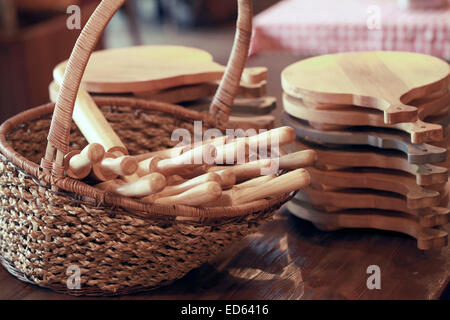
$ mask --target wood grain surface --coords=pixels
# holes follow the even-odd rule
[[[287,67],[282,73],[282,86],[285,92],[294,97],[311,99],[317,102],[354,105],[382,110],[384,114],[384,123],[389,124],[413,121],[417,119],[417,108],[407,104],[413,100],[423,97],[448,85],[450,74],[450,66],[444,61],[434,57],[415,53],[381,51],[377,52],[358,52],[324,55],[302,60]]]
[[[91,56],[82,80],[81,87],[85,90],[92,93],[125,93],[154,91],[186,85],[198,84],[220,80],[225,72],[226,67],[214,62],[212,55],[205,51],[194,48],[179,46],[163,46],[142,46],[111,49],[94,52]],[[242,79],[245,83],[254,84],[265,80],[268,69],[259,67],[244,71]],[[65,70],[68,61],[63,61],[55,69]]]
[[[182,279],[169,286],[147,293],[131,296],[118,297],[113,299],[306,299],[437,299],[441,297],[449,281],[450,259],[450,247],[425,252],[417,249],[416,241],[409,236],[392,232],[373,230],[343,230],[332,232],[321,232],[310,223],[292,215],[284,208],[273,220],[260,228],[258,232],[246,238],[228,249],[212,261],[191,272]],[[82,299],[57,293],[26,284],[16,279],[0,266],[0,299]],[[367,268],[372,265],[378,265],[381,270],[381,290],[369,290],[366,285],[368,276]],[[450,228],[446,227],[448,233]]]
[[[408,157],[409,162],[415,164],[421,164],[441,162],[445,160],[447,151],[446,148],[437,147],[429,144],[411,144],[409,136],[395,130],[373,128],[369,127],[359,127],[355,130],[349,129],[345,131],[325,131],[316,129],[311,127],[303,121],[293,118],[284,112],[282,119],[283,124],[294,128],[298,137],[320,144],[349,145],[368,145],[384,149],[394,149],[404,152]]]
[[[183,278],[169,286],[151,292],[130,296],[117,297],[113,299],[261,299],[302,299],[306,300],[329,299],[442,299],[450,278],[450,247],[428,251],[418,250],[416,241],[409,236],[387,231],[356,229],[339,230],[334,232],[323,232],[314,227],[312,223],[296,217],[283,207],[273,221],[264,225],[254,234],[247,237],[221,253],[212,262],[192,271]],[[0,299],[83,299],[57,293],[21,282],[9,274],[4,268],[0,266]],[[280,59],[268,57],[255,57],[251,65],[269,65],[268,92],[281,99],[280,72],[288,62],[299,58],[287,56]],[[367,268],[372,265],[378,265],[381,270],[382,290],[369,290],[366,285],[367,277]],[[228,43],[216,41],[218,50],[215,54],[221,54],[226,58]],[[291,148],[298,151],[303,148],[297,144]],[[278,107],[274,114],[279,115],[282,108]],[[446,226],[445,230],[450,233],[450,226]],[[403,154],[397,150],[397,156]],[[420,176],[427,176],[423,172]]]
[[[311,175],[312,184],[324,190],[332,191],[351,188],[362,189],[369,189],[378,190],[396,193],[406,197],[407,205],[408,208],[420,208],[437,205],[435,201],[440,197],[440,191],[445,191],[445,184],[441,184],[427,187],[422,187],[416,184],[416,180],[408,174],[404,174],[396,172],[390,172],[386,170],[365,169],[352,169],[333,171],[324,171],[313,168],[308,169]]]
[[[443,194],[437,197],[424,199],[421,204],[416,208],[409,208],[405,198],[404,197],[394,193],[362,189],[343,189],[336,191],[326,191],[308,187],[297,193],[296,198],[302,201],[307,201],[316,206],[324,208],[329,212],[338,211],[341,209],[376,209],[393,211],[397,211],[417,215],[421,209],[433,207],[439,207],[442,202],[446,200],[447,194]]]
[[[416,144],[433,141],[441,141],[443,138],[443,130],[441,125],[427,122],[426,118],[442,112],[443,118],[448,118],[448,112],[443,112],[446,108],[450,105],[450,94],[447,94],[442,100],[435,104],[436,108],[429,108],[425,105],[417,106],[419,119],[414,122],[410,122],[388,125],[384,124],[383,114],[376,110],[351,106],[334,109],[317,109],[308,107],[301,99],[297,99],[284,94],[283,99],[284,110],[292,116],[307,121],[311,124],[330,125],[338,125],[333,127],[336,129],[344,129],[349,126],[364,126],[383,127],[401,130],[410,134],[411,138],[411,142]]]
[[[320,210],[315,209],[308,203],[295,199],[287,204],[287,208],[295,215],[313,222],[319,229],[323,229],[327,231],[334,231],[343,228],[367,228],[398,232],[406,234],[416,239],[418,248],[423,250],[427,250],[441,248],[448,244],[448,232],[435,228],[422,227],[414,217],[397,212],[391,211],[360,210],[356,211],[346,210],[330,213]]]
[[[423,186],[439,184],[447,182],[448,178],[448,171],[447,167],[442,167],[440,163],[435,165],[427,164],[418,165],[409,163],[406,157],[402,152],[394,150],[381,150],[378,148],[368,146],[359,147],[357,146],[343,147],[338,150],[311,143],[305,141],[297,140],[297,145],[303,149],[314,149],[318,155],[316,166],[322,169],[329,170],[338,170],[348,168],[358,168],[369,167],[380,168],[390,170],[395,170],[408,173],[416,176],[416,183]]]

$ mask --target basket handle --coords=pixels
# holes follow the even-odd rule
[[[51,172],[54,177],[60,178],[64,176],[62,165],[64,156],[69,150],[69,140],[73,111],[76,98],[84,72],[90,57],[102,33],[113,16],[126,0],[102,0],[84,27],[69,58],[51,122],[46,153],[41,163],[42,168],[47,172]],[[244,66],[247,59],[251,37],[253,9],[252,0],[238,0],[238,16],[236,33],[232,51],[223,78],[210,106],[210,114],[219,126],[227,122],[235,96],[236,96]]]

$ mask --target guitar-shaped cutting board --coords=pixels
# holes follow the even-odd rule
[[[422,226],[435,226],[449,224],[450,210],[444,204],[448,204],[448,197],[447,190],[441,197],[441,201],[439,206],[421,208],[417,209],[411,209],[407,208],[404,199],[393,194],[372,192],[363,192],[355,190],[352,192],[334,192],[320,191],[310,188],[306,188],[295,195],[296,200],[310,203],[313,207],[324,212],[331,214],[344,210],[377,210],[399,212],[406,214],[417,219]]]
[[[91,93],[142,93],[161,90],[175,87],[216,81],[222,78],[226,67],[214,62],[212,55],[200,49],[178,46],[139,46],[99,51],[92,54],[82,79],[81,88]],[[243,72],[242,81],[255,84],[267,80],[267,68],[252,68]],[[63,62],[55,68],[64,70],[67,62]]]
[[[450,75],[450,68],[446,61],[430,56],[414,53],[382,51],[384,52],[367,52],[345,53],[326,55],[306,59],[288,66],[282,73],[282,86],[284,91],[291,96],[311,100],[322,103],[354,105],[377,109],[384,112],[384,123],[391,124],[415,121],[417,117],[417,108],[408,104],[415,99],[421,98],[448,86]]]
[[[303,121],[295,119],[284,112],[281,117],[283,124],[292,127],[296,132],[297,136],[303,139],[320,144],[345,145],[368,145],[385,149],[394,149],[404,152],[408,157],[408,161],[413,164],[422,164],[438,162],[442,162],[446,159],[447,149],[427,144],[412,144],[409,140],[409,136],[391,129],[382,129],[366,127],[360,127],[356,130],[336,131],[324,131],[312,128]]]
[[[363,126],[384,127],[396,129],[404,131],[411,135],[411,142],[416,144],[425,142],[436,141],[441,141],[443,137],[442,125],[423,121],[427,118],[442,112],[443,119],[449,113],[445,114],[445,110],[450,104],[450,92],[439,99],[417,106],[419,119],[415,122],[411,122],[388,125],[384,124],[383,115],[378,111],[352,106],[343,107],[336,109],[317,109],[309,107],[308,104],[300,99],[294,98],[285,94],[283,96],[283,102],[284,110],[292,116],[309,122],[313,127],[325,129],[325,125],[329,129],[344,129],[348,126]]]
[[[410,208],[404,196],[395,193],[364,189],[341,189],[337,191],[331,191],[319,190],[312,187],[308,187],[300,191],[296,196],[299,199],[307,201],[314,205],[329,208],[329,211],[334,211],[334,208],[357,209],[375,209],[399,211],[408,213],[432,207],[439,207],[443,199],[447,197],[446,193],[441,194],[437,193],[437,196],[430,198],[425,198],[420,201],[415,202],[421,206],[414,208]]]
[[[383,150],[373,147],[369,147],[347,146],[338,150],[311,143],[304,141],[297,140],[297,144],[303,149],[314,149],[318,156],[315,166],[321,169],[330,171],[356,167],[371,167],[385,169],[396,170],[414,175],[417,185],[426,186],[441,184],[447,182],[448,178],[448,169],[443,167],[429,164],[418,165],[409,163],[402,152],[394,150]]]
[[[435,228],[425,227],[420,224],[416,218],[402,213],[372,210],[344,210],[339,212],[327,213],[321,210],[315,209],[309,204],[300,200],[294,199],[287,204],[288,210],[294,215],[298,217],[312,222],[317,227],[322,230],[330,231],[345,228],[366,228],[393,231],[403,233],[411,236],[416,239],[418,248],[424,250],[443,247],[447,245],[448,241],[448,233],[443,230]]]
[[[417,185],[415,179],[409,175],[385,170],[368,169],[364,168],[333,171],[324,171],[313,168],[308,169],[311,176],[311,185],[319,189],[326,191],[333,191],[350,188],[363,189],[371,189],[396,193],[406,197],[407,207],[413,209],[436,205],[440,195],[439,191],[442,191],[445,187],[445,183],[426,188]]]

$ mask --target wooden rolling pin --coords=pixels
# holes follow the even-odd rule
[[[138,163],[138,168],[136,172],[138,176],[142,177],[152,172],[156,172],[157,170],[157,162],[161,161],[163,158],[159,156],[154,156],[147,159],[143,160]],[[133,157],[134,160],[138,159],[135,157]]]
[[[313,150],[308,149],[285,155],[275,159],[263,159],[225,168],[218,166],[212,167],[208,169],[211,172],[219,173],[222,171],[230,171],[234,173],[238,181],[256,178],[263,175],[274,174],[280,170],[293,170],[314,165],[314,164],[317,159],[317,153]]]
[[[138,164],[135,159],[129,156],[118,156],[113,153],[106,152],[104,157],[102,161],[98,163],[93,165],[92,172],[92,177],[97,180],[102,181],[106,181],[110,180],[115,179],[120,176],[125,177],[134,175],[138,168]],[[138,179],[132,178],[134,179],[127,180],[127,182],[137,181]]]
[[[64,164],[67,175],[75,179],[83,179],[87,177],[90,173],[94,165],[103,159],[105,151],[102,145],[96,143],[92,143],[87,146],[81,151],[72,151],[67,154],[64,159]]]
[[[200,206],[206,203],[214,202],[220,198],[222,193],[222,189],[219,183],[215,182],[207,182],[190,189],[180,194],[157,199],[153,202],[157,204],[172,205],[181,205],[196,206]]]
[[[96,185],[96,187],[102,190],[115,193],[122,196],[129,197],[145,197],[159,192],[165,188],[166,184],[166,179],[162,174],[158,173],[152,173],[138,180],[128,183],[125,182],[119,179],[107,181]]]
[[[236,139],[228,143],[219,145],[215,144],[217,152],[214,162],[216,164],[227,164],[244,163],[248,160],[249,154],[249,149],[248,144],[245,138],[239,138],[241,139]]]
[[[277,177],[277,176],[273,174],[271,175],[267,175],[255,178],[241,183],[236,185],[235,187],[236,189],[243,188],[253,187],[262,185],[267,182]]]
[[[281,176],[274,178],[262,185],[245,188],[235,188],[223,192],[221,198],[213,202],[209,202],[204,206],[212,207],[223,206],[225,207],[238,205],[251,202],[257,200],[277,196],[286,193],[301,189],[309,185],[310,181],[310,175],[306,170],[302,168],[287,173]]]
[[[139,174],[143,174],[151,172],[159,172],[165,175],[179,174],[179,171],[196,168],[205,164],[205,161],[213,163],[216,153],[216,147],[210,144],[208,145],[201,145],[172,158],[163,159],[157,156],[143,161],[139,164]]]
[[[139,162],[158,156],[162,158],[171,158],[176,157],[187,151],[191,150],[193,146],[189,145],[185,145],[185,146],[176,147],[168,149],[159,150],[159,151],[150,152],[134,156],[133,157]]]
[[[77,95],[72,117],[78,128],[89,143],[98,143],[102,145],[108,153],[113,153],[118,157],[128,155],[128,150],[105,118],[103,114],[87,91],[80,89]],[[55,82],[55,86],[60,86],[63,80],[64,74],[64,65],[59,65],[53,72]],[[138,179],[139,177],[133,173],[128,175],[125,179],[130,182]],[[97,176],[97,179],[101,181],[107,181],[102,179],[105,176]],[[98,171],[98,169],[94,174],[95,177]]]
[[[147,202],[153,202],[157,199],[175,195],[182,193],[192,188],[208,182],[216,182],[220,184],[221,180],[220,176],[214,173],[208,173],[189,180],[185,180],[183,183],[170,186],[166,186],[163,190],[155,194],[146,197],[141,200]]]
[[[267,144],[268,147],[272,146],[274,143],[278,143],[280,147],[281,146],[294,142],[296,138],[296,134],[294,129],[288,126],[285,126],[278,128],[267,131],[260,134],[249,137],[247,137],[247,141],[250,146],[251,147],[255,145],[263,145]]]
[[[227,154],[230,161],[237,161],[238,156],[242,155],[244,157],[248,158],[249,150],[249,146],[257,146],[260,144],[266,144],[268,148],[271,147],[273,141],[278,141],[279,146],[285,145],[293,142],[296,136],[294,130],[290,127],[286,126],[267,131],[260,134],[249,137],[233,138],[229,136],[224,136],[211,139],[206,139],[203,143],[203,145],[213,144],[217,149],[216,164],[223,164],[227,163]],[[133,157],[139,162],[140,162],[156,156],[160,156],[164,158],[171,158],[179,156],[192,148],[192,145],[182,146],[143,154]],[[240,154],[238,150],[243,150]]]
[[[182,183],[186,181],[184,178],[178,175],[172,175],[167,177],[166,176],[167,185],[170,186],[176,185]]]

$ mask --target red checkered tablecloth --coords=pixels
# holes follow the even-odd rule
[[[450,6],[446,9],[413,11],[400,9],[397,0],[284,0],[255,17],[251,55],[266,51],[283,50],[307,56],[337,52],[352,51],[384,50],[409,51],[429,54],[450,60]]]

